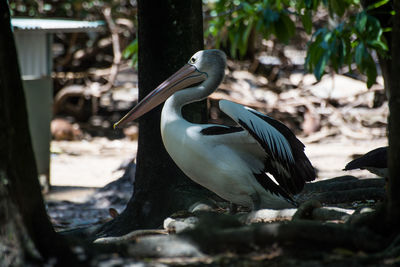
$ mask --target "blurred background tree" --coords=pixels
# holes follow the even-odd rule
[[[388,0],[378,1],[370,4],[363,8],[358,0],[342,1],[338,0],[328,1],[267,1],[255,0],[243,2],[237,1],[219,0],[215,1],[206,1],[211,11],[209,13],[208,29],[205,34],[212,36],[212,44],[217,47],[221,47],[229,51],[232,58],[240,58],[261,45],[253,43],[261,39],[278,41],[287,45],[297,40],[305,34],[312,36],[307,38],[307,56],[305,66],[306,70],[313,73],[319,81],[329,65],[335,73],[343,72],[342,68],[348,66],[347,72],[353,69],[351,65],[354,61],[359,72],[366,75],[368,88],[375,82],[377,75],[376,65],[374,60],[375,52],[382,56],[386,55],[388,47],[382,33],[392,28],[382,28],[381,23],[371,13],[383,6],[388,4]],[[384,15],[390,18],[393,13],[389,8]],[[262,38],[249,38],[255,34]]]
[[[305,66],[306,70],[315,74],[318,80],[329,70],[339,73],[355,70],[351,63],[356,63],[356,70],[366,75],[369,88],[376,81],[377,71],[375,61],[377,55],[386,57],[388,49],[387,40],[383,37],[383,33],[391,31],[390,22],[394,14],[389,0],[369,1],[350,0],[346,1],[339,0],[325,1],[320,0],[294,1],[268,1],[260,0],[240,1],[218,0],[203,0],[203,11],[205,19],[205,33],[206,47],[214,47],[223,49],[234,59],[246,57],[254,59],[256,53],[268,49],[262,44],[262,40],[271,40],[275,43],[281,43],[288,45],[295,43],[307,49],[307,56]],[[121,38],[125,40],[121,46],[125,58],[131,58],[134,66],[137,62],[137,3],[133,0],[104,1],[84,0],[58,1],[27,1],[17,0],[10,3],[13,16],[43,17],[48,18],[58,17],[91,20],[104,19],[101,10],[110,6],[115,22],[126,27],[127,31],[120,31]],[[97,42],[93,40],[87,40],[86,45],[93,46]],[[383,26],[379,16],[387,19]],[[79,67],[89,67],[80,62]],[[61,67],[56,64],[55,68]],[[74,50],[80,49],[76,46]]]

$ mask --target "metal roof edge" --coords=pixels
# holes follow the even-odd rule
[[[51,19],[33,18],[13,17],[11,19],[11,23],[15,31],[32,31],[55,32],[75,32],[102,31],[104,28],[105,22],[100,20],[96,21],[84,21],[80,20],[60,19]]]

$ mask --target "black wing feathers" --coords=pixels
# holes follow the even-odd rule
[[[254,174],[254,175],[256,179],[265,189],[273,194],[284,197],[287,200],[296,206],[297,206],[297,204],[289,194],[280,186],[273,182],[270,178],[266,173],[261,173],[257,174]]]
[[[315,171],[308,158],[304,153],[304,145],[293,133],[287,126],[272,118],[256,112],[250,111],[251,112],[271,125],[281,133],[287,140],[291,148],[294,160],[294,163],[284,162],[278,162],[272,163],[271,159],[267,159],[265,165],[265,171],[271,173],[280,185],[290,193],[295,194],[299,193],[303,188],[306,181],[310,181],[314,180],[316,176]],[[290,175],[289,177],[278,170],[276,164],[281,164],[280,168],[284,168]]]
[[[241,127],[229,126],[220,126],[216,125],[214,126],[208,127],[201,130],[200,133],[204,135],[216,135],[229,134],[231,133],[243,131],[243,128]]]

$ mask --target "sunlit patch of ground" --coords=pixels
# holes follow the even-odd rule
[[[91,140],[73,141],[52,141],[51,146],[52,155],[51,160],[51,184],[55,186],[69,186],[92,187],[102,187],[118,178],[122,175],[123,171],[117,169],[124,160],[135,157],[137,148],[137,142],[124,139],[114,140],[110,140],[104,137],[96,137]]]

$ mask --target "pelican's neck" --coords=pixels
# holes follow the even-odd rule
[[[214,71],[205,81],[198,86],[184,89],[175,93],[170,97],[166,101],[162,112],[163,116],[177,116],[177,118],[183,118],[181,111],[183,106],[187,104],[205,99],[209,95],[214,92],[222,81],[224,74],[224,65],[222,68]]]
[[[200,87],[194,87],[185,89],[177,92],[167,99],[164,105],[162,113],[167,116],[175,116],[183,119],[181,110],[185,105],[190,103],[199,101],[206,98],[208,95],[203,87],[199,86]]]
[[[171,134],[178,138],[178,134],[185,134],[185,131],[183,129],[188,127],[193,124],[186,120],[182,115],[182,107],[187,104],[193,102],[198,101],[205,98],[209,94],[205,94],[204,91],[197,87],[193,87],[179,91],[175,93],[167,99],[162,110],[161,117],[161,131],[162,137],[165,144],[165,136],[170,136]],[[184,127],[182,129],[178,129],[178,128]]]
[[[166,100],[162,111],[161,122],[161,127],[164,128],[167,124],[177,120],[181,120],[189,123],[183,118],[182,113],[182,109],[184,105],[204,99],[209,95],[214,92],[222,81],[224,76],[225,68],[225,62],[221,62],[220,64],[215,64],[213,68],[208,72],[208,78],[198,86],[194,87],[187,88],[176,92]]]

